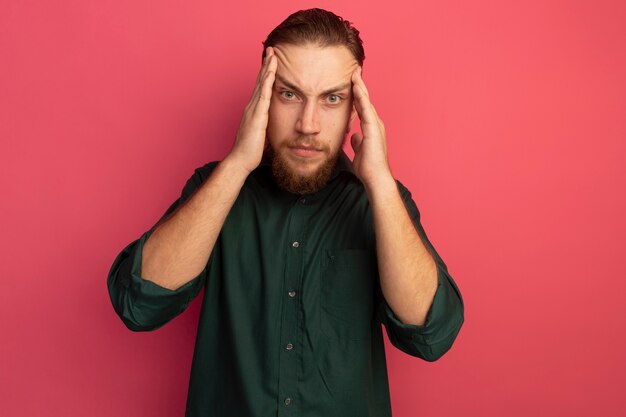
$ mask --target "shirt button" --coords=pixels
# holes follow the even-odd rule
[[[295,297],[296,293],[296,292],[292,290],[293,291],[289,291],[288,294],[290,298],[291,296],[291,298]]]
[[[306,198],[301,198],[300,201],[301,204],[305,204],[306,202]]]
[[[298,248],[300,245],[301,244],[297,241],[296,241],[292,243],[292,245],[294,248]]]
[[[286,346],[287,351],[288,350],[292,350],[294,346],[293,345],[292,343],[288,343]]]
[[[291,398],[288,397],[284,399],[284,403],[287,407],[288,406],[291,404]]]

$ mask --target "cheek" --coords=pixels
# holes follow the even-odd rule
[[[328,127],[331,131],[343,132],[348,125],[350,117],[350,112],[343,109],[334,109],[324,113],[322,117],[324,125]]]
[[[275,117],[277,112],[277,110],[278,104],[276,99],[274,95],[273,95],[270,101],[270,105],[268,110],[269,122],[270,124]]]
[[[281,113],[280,104],[274,96],[270,102],[270,106],[268,112],[268,128],[276,129],[278,123],[281,119]]]
[[[284,139],[285,138],[293,136],[295,121],[294,117],[298,114],[292,109],[277,100],[273,99],[268,112],[268,118],[267,133],[270,143],[274,144]]]
[[[273,124],[274,126],[281,127],[285,128],[290,126],[298,117],[298,106],[294,105],[286,105],[277,99],[272,99],[268,113],[269,119],[269,124]]]

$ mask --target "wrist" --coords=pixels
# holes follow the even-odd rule
[[[220,163],[220,168],[227,172],[229,177],[235,181],[239,180],[243,181],[247,178],[254,168],[251,168],[251,164],[247,163],[237,156],[231,153],[230,152]]]
[[[366,179],[362,179],[365,188],[368,195],[373,196],[374,194],[378,194],[397,190],[397,185],[395,180],[390,170],[381,170],[375,174],[370,176]]]

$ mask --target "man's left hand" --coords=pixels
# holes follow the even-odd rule
[[[374,186],[377,181],[392,178],[387,158],[386,139],[384,124],[377,114],[369,98],[369,94],[361,75],[362,68],[358,67],[352,74],[352,88],[354,105],[360,120],[361,132],[353,134],[351,138],[351,145],[354,151],[353,168],[356,174],[366,187]]]

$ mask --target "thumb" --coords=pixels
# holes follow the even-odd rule
[[[357,153],[362,143],[363,138],[362,134],[357,132],[358,133],[354,133],[351,137],[351,145],[354,152]]]

